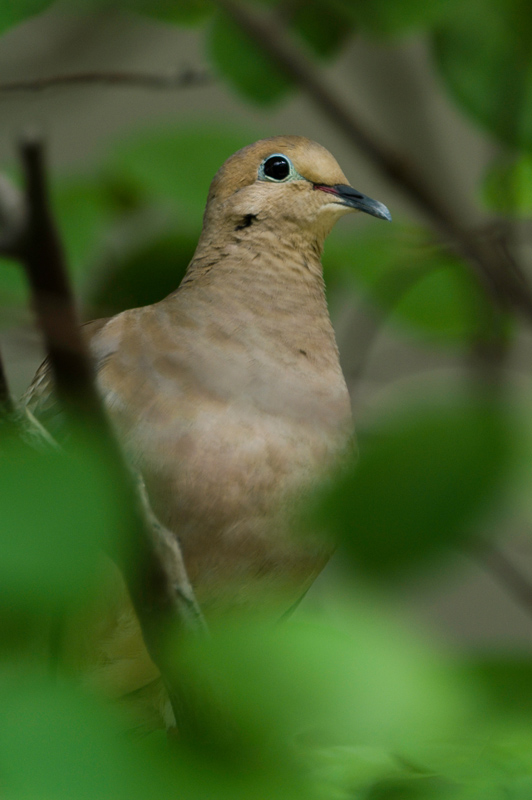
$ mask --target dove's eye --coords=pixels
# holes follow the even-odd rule
[[[291,162],[287,157],[281,154],[273,154],[263,161],[259,169],[259,179],[280,182],[285,181],[290,178],[299,177]]]

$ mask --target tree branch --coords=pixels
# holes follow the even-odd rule
[[[22,255],[22,240],[26,223],[24,198],[20,190],[11,183],[6,176],[0,174],[0,257],[15,258],[20,259]]]
[[[506,555],[500,548],[491,541],[483,539],[474,542],[474,552],[475,558],[498,582],[528,615],[532,618],[532,582]]]
[[[39,92],[56,87],[87,85],[106,85],[116,87],[129,87],[142,89],[171,91],[181,89],[208,85],[212,82],[212,78],[207,71],[187,68],[182,71],[167,75],[136,72],[119,71],[99,72],[84,72],[5,82],[0,82],[0,93]]]
[[[80,422],[91,431],[91,441],[109,466],[117,498],[122,502],[131,539],[128,543],[134,553],[134,564],[127,558],[118,545],[112,555],[123,572],[141,627],[148,652],[160,671],[177,714],[187,705],[179,695],[179,687],[174,685],[171,665],[167,662],[166,639],[169,629],[204,628],[176,540],[172,551],[168,545],[165,529],[158,524],[144,496],[139,496],[95,387],[92,365],[81,332],[73,296],[67,276],[62,249],[49,206],[42,144],[39,139],[28,139],[21,145],[21,153],[26,179],[27,226],[23,243],[23,262],[31,288],[34,306],[42,329],[58,394],[71,423],[71,434],[75,438]],[[198,611],[194,620],[190,612],[191,607]],[[186,609],[182,597],[187,599]]]
[[[391,149],[361,122],[353,109],[352,103],[347,104],[314,66],[302,49],[290,36],[282,24],[271,15],[261,14],[238,0],[216,0],[217,3],[272,61],[307,94],[315,104],[349,140],[359,150],[375,163],[382,173],[410,199],[429,220],[441,238],[455,247],[458,253],[469,262],[479,280],[497,305],[512,308],[532,323],[532,291],[523,272],[516,263],[500,250],[496,250],[472,236],[428,184],[407,157]]]
[[[4,367],[3,360],[0,353],[0,418],[10,414],[14,409],[8,386],[7,378]]]

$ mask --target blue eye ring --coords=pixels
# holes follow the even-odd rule
[[[269,181],[277,183],[286,182],[297,178],[301,178],[295,169],[292,163],[288,157],[281,153],[273,153],[266,158],[260,165],[258,175],[259,180]]]

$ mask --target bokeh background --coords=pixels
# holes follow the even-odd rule
[[[329,648],[340,665],[334,719],[341,728],[345,687],[352,688],[346,714],[357,708],[356,755],[320,750],[320,796],[376,798],[525,798],[532,789],[529,724],[532,628],[532,451],[531,314],[526,310],[532,258],[532,94],[532,13],[522,0],[374,0],[370,5],[356,0],[282,0],[240,4],[269,34],[252,41],[243,33],[232,3],[195,0],[96,4],[11,0],[0,9],[0,167],[16,184],[21,182],[17,148],[22,134],[35,130],[45,135],[54,207],[84,320],[155,301],[177,287],[196,244],[210,179],[226,157],[248,142],[279,133],[304,135],[325,145],[337,158],[353,186],[390,207],[393,225],[360,215],[343,218],[325,245],[324,263],[328,297],[359,436],[360,465],[322,501],[315,517],[341,537],[343,545],[295,614],[330,613],[342,628],[334,608],[351,603],[356,619],[345,626],[362,642],[357,656],[318,636],[321,650]],[[0,261],[0,348],[14,397],[24,392],[44,354],[20,265],[6,258]],[[367,133],[385,152],[396,152],[401,168],[395,178],[329,115],[310,84],[294,85],[270,53],[278,35]],[[469,733],[460,740],[460,681],[448,691],[426,664],[432,649],[476,665],[491,688],[476,701],[477,684],[466,680],[467,703],[501,711],[474,743]],[[243,693],[236,718],[247,732],[258,726],[241,711],[253,707],[252,685],[266,682],[257,649],[244,675],[237,657],[243,631],[230,631],[204,670],[207,681],[220,664],[233,674]],[[219,796],[286,796],[288,785],[215,783],[198,787],[186,758],[181,777],[191,798],[216,790]],[[278,733],[280,698],[291,695],[280,665],[294,653],[267,642],[264,658],[272,660],[274,677],[263,699],[274,709],[263,726]],[[397,767],[401,725],[408,743],[411,731],[450,730],[444,755],[414,749]],[[487,292],[482,265],[464,254],[463,241],[487,246],[502,277],[494,293]],[[407,190],[404,175],[416,174],[456,223],[452,230]],[[303,633],[295,636],[298,663],[309,665],[302,689],[314,693],[313,666],[335,682]],[[135,85],[134,76],[182,77],[187,85],[163,88]],[[508,301],[503,288],[517,270],[524,275],[522,303]],[[204,656],[192,647],[181,667],[194,671]],[[253,747],[236,739],[238,757],[254,765]],[[129,753],[109,757],[108,776]],[[55,718],[61,748],[69,736]],[[121,779],[112,777],[113,797],[123,791]],[[146,797],[141,778],[131,791]],[[85,720],[84,699],[74,713]],[[353,679],[351,657],[361,659]],[[257,733],[260,752],[271,752]]]
[[[176,287],[196,244],[209,181],[221,162],[237,148],[264,136],[288,133],[304,135],[325,145],[335,155],[356,188],[386,203],[393,213],[394,229],[361,217],[341,220],[326,246],[325,261],[330,305],[358,425],[398,393],[417,393],[422,387],[457,382],[463,374],[465,343],[475,323],[466,284],[421,243],[425,217],[365,154],[361,153],[303,92],[289,89],[274,72],[269,89],[261,90],[262,73],[255,78],[255,87],[242,86],[213,55],[213,20],[208,14],[195,25],[173,24],[114,8],[85,16],[72,3],[54,5],[4,32],[0,48],[0,73],[5,83],[73,74],[123,71],[169,76],[191,71],[198,74],[198,85],[166,90],[110,85],[61,85],[39,91],[1,91],[0,160],[9,173],[16,176],[16,143],[24,132],[37,129],[46,135],[58,216],[67,244],[75,287],[86,319],[159,299]],[[512,242],[525,266],[532,256],[532,231],[526,217],[532,202],[525,157],[510,175],[516,156],[513,148],[495,135],[495,121],[483,125],[443,69],[436,45],[439,31],[448,26],[451,39],[464,31],[480,38],[481,51],[459,53],[465,62],[464,82],[473,80],[483,59],[492,69],[501,41],[489,41],[488,19],[473,32],[469,19],[453,19],[452,2],[390,13],[378,5],[374,11],[336,20],[327,4],[309,4],[306,27],[317,42],[321,23],[325,56],[316,61],[329,83],[376,137],[402,153],[471,231],[511,226]],[[532,628],[527,612],[475,561],[459,555],[426,580],[418,575],[405,581],[403,599],[421,620],[435,626],[443,636],[469,644],[507,641],[529,647]],[[17,266],[5,265],[0,276],[0,299],[3,303],[2,348],[13,394],[23,393],[43,355],[27,304],[23,278]],[[416,282],[396,313],[380,316],[377,283],[381,275],[415,267],[421,259],[421,268],[436,275]],[[507,378],[528,392],[532,357],[529,328],[515,324]],[[505,542],[529,568],[529,520],[520,513],[504,524]],[[495,33],[500,39],[520,32],[492,2],[485,11],[511,30]],[[235,46],[235,70],[250,69],[245,57]],[[306,4],[286,3],[285,16],[297,15]],[[508,97],[495,97],[504,116]],[[519,70],[508,52],[508,74]],[[479,102],[487,89],[477,78]]]

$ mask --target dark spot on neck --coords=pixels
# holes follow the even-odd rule
[[[250,227],[257,218],[257,214],[246,214],[242,219],[242,223],[235,227],[235,231],[237,231]]]
[[[307,356],[307,352],[305,350],[301,349],[299,349],[299,353],[303,354],[301,355]]]

